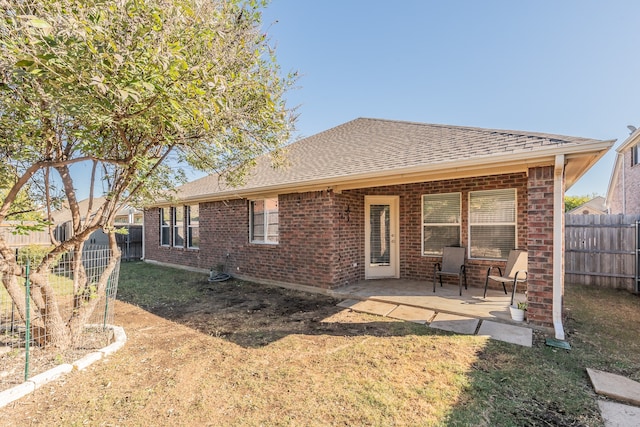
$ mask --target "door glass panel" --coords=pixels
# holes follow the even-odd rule
[[[370,264],[373,266],[386,266],[390,265],[390,250],[391,246],[390,229],[390,205],[370,205]]]

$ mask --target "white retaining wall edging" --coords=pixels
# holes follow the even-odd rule
[[[70,364],[62,364],[45,372],[34,376],[21,384],[0,392],[0,408],[4,407],[9,404],[33,392],[38,388],[74,370],[83,370],[95,362],[114,353],[125,345],[127,338],[123,328],[118,326],[106,325],[111,328],[114,334],[114,342],[111,344],[95,352],[93,352]]]

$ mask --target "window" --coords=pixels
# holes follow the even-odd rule
[[[278,201],[276,197],[271,199],[258,200],[250,202],[250,241],[253,243],[267,243],[274,244],[278,243]]]
[[[184,211],[183,207],[172,208],[172,216],[173,238],[173,247],[184,247]]]
[[[448,193],[446,194],[423,195],[422,200],[422,251],[423,255],[442,255],[443,246],[460,246],[461,208],[461,193]]]
[[[516,239],[516,189],[502,189],[496,190],[469,192],[469,225],[470,257],[477,258],[506,259],[510,250],[515,249],[517,244]]]
[[[190,248],[197,249],[199,246],[199,205],[194,205],[192,206],[187,206],[187,247]]]
[[[114,220],[114,224],[129,224],[129,217],[125,215],[117,215]]]
[[[634,166],[640,163],[640,159],[639,154],[638,145],[636,145],[631,148],[631,166]]]
[[[169,212],[169,208],[159,208],[160,218],[160,244],[163,246],[169,246],[170,242],[170,230],[169,219],[170,215]]]

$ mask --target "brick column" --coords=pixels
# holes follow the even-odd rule
[[[534,324],[549,327],[553,327],[553,205],[554,171],[553,166],[529,169],[528,184],[528,229],[527,238],[528,260],[528,308],[527,315],[528,321]]]

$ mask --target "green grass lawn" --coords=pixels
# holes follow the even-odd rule
[[[340,322],[353,321],[354,327],[340,332],[304,331],[299,321],[284,333],[268,336],[269,322],[287,322],[287,316],[258,318],[260,308],[237,310],[230,328],[231,311],[213,310],[200,318],[210,329],[189,320],[183,323],[213,337],[220,346],[217,351],[232,358],[233,363],[219,363],[214,369],[218,388],[225,390],[222,402],[230,415],[242,408],[243,425],[273,424],[278,425],[417,425],[476,426],[602,426],[595,395],[585,372],[586,367],[600,369],[640,380],[640,298],[627,292],[567,285],[565,330],[572,350],[548,347],[540,337],[528,348],[474,336],[465,336],[434,330],[424,326],[361,314],[351,313]],[[138,263],[122,263],[118,298],[158,314],[171,313],[172,320],[181,322],[180,311],[216,298],[216,288],[207,284],[205,275]],[[230,282],[223,286],[237,287],[238,301],[260,292],[261,286]],[[269,295],[284,291],[283,301],[306,298],[304,294],[264,287]],[[203,405],[200,417],[211,416],[211,405]],[[335,304],[329,298],[318,296],[318,304]],[[204,391],[210,380],[203,378]],[[247,406],[247,396],[252,396],[251,405]],[[389,334],[379,332],[388,327]],[[197,421],[199,414],[190,414]]]

